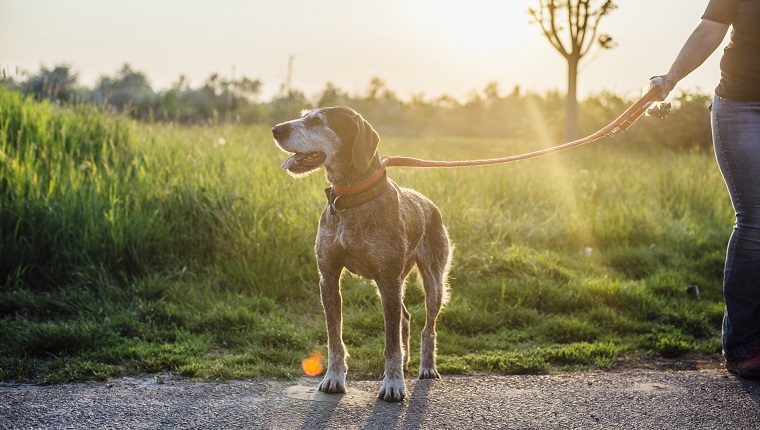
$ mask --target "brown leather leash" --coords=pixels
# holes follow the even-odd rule
[[[646,111],[649,105],[663,97],[661,84],[653,84],[645,94],[611,123],[598,131],[584,138],[545,149],[507,157],[475,160],[445,161],[428,160],[408,157],[392,156],[383,157],[380,167],[369,177],[355,184],[345,187],[341,187],[333,185],[325,189],[331,213],[335,214],[349,208],[356,207],[373,200],[382,194],[387,188],[386,167],[429,167],[444,168],[489,165],[506,163],[540,156],[592,142],[619,132],[624,132],[636,122]]]
[[[619,132],[624,132],[631,126],[643,115],[650,104],[662,98],[662,89],[660,85],[653,85],[649,91],[645,94],[611,123],[594,133],[581,139],[552,147],[527,153],[499,158],[452,161],[439,161],[397,156],[387,156],[382,159],[381,171],[388,167],[417,167],[421,168],[428,167],[445,168],[489,165],[506,163],[540,156],[564,150],[592,142]]]

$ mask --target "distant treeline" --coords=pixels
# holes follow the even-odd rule
[[[143,121],[172,122],[191,125],[231,122],[270,125],[296,117],[302,109],[320,106],[349,105],[358,111],[376,127],[386,132],[409,135],[447,135],[531,139],[544,136],[560,141],[564,122],[564,94],[552,90],[542,94],[521,91],[518,85],[504,95],[496,82],[489,83],[480,91],[473,91],[465,102],[446,95],[431,100],[418,93],[405,102],[378,77],[372,78],[363,94],[350,94],[330,83],[315,97],[307,97],[302,91],[284,86],[278,95],[267,101],[260,101],[262,82],[244,77],[233,79],[213,74],[199,88],[192,88],[183,75],[167,90],[154,91],[146,75],[125,64],[114,76],[102,76],[93,89],[80,84],[76,73],[66,64],[50,69],[43,66],[37,74],[11,76],[0,75],[0,85],[32,96],[37,99],[51,99],[61,106],[86,102]],[[709,95],[680,93],[674,99],[675,110],[666,120],[644,119],[620,139],[640,145],[663,145],[678,149],[708,149],[711,144],[708,106],[710,99]],[[606,91],[582,100],[579,106],[580,130],[584,136],[606,125],[634,101]]]

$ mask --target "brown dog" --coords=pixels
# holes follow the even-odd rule
[[[319,389],[327,393],[345,392],[346,350],[342,338],[342,300],[340,290],[340,279],[344,269],[375,282],[381,298],[385,324],[385,374],[379,397],[387,401],[401,401],[405,396],[404,373],[409,361],[409,314],[402,301],[406,277],[416,265],[423,284],[426,308],[426,323],[421,336],[421,350],[420,379],[440,378],[435,366],[436,342],[436,319],[448,296],[446,281],[452,254],[452,248],[438,208],[426,197],[410,189],[402,188],[386,177],[385,171],[376,152],[379,136],[369,123],[351,108],[341,106],[315,109],[297,119],[276,125],[272,130],[276,143],[282,150],[294,154],[281,165],[295,176],[301,176],[324,166],[331,187],[326,190],[328,203],[320,219],[315,249],[320,276],[321,297],[326,317],[328,337],[328,368]]]

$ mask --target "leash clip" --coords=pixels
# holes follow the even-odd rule
[[[346,209],[344,208],[339,210],[336,206],[337,201],[342,197],[341,195],[337,195],[335,199],[330,202],[331,213],[332,215],[336,215],[345,211]]]
[[[335,215],[341,212],[345,211],[345,208],[339,210],[336,206],[337,201],[342,197],[340,194],[335,193],[332,187],[325,188],[325,190],[328,202],[328,206],[330,209],[330,214]]]

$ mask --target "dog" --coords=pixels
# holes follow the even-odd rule
[[[293,120],[276,125],[271,129],[276,145],[291,156],[280,166],[295,177],[302,177],[322,167],[331,186],[325,190],[328,200],[320,219],[315,247],[316,258],[320,276],[320,293],[326,319],[328,339],[328,366],[318,390],[327,393],[345,393],[348,353],[342,339],[342,303],[340,280],[344,269],[375,282],[382,303],[385,331],[385,371],[378,397],[389,402],[400,402],[405,396],[404,370],[408,369],[409,351],[410,315],[403,302],[405,280],[412,269],[416,267],[425,295],[426,322],[421,334],[420,379],[440,379],[436,366],[436,320],[448,297],[447,281],[453,249],[439,209],[428,198],[413,190],[400,187],[389,179],[376,151],[380,138],[377,132],[359,113],[345,106],[314,109]]]

